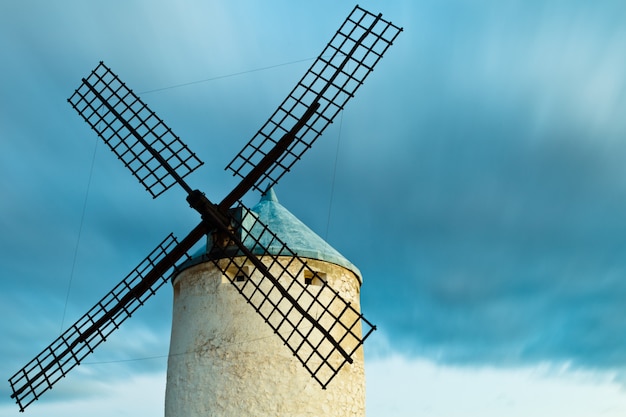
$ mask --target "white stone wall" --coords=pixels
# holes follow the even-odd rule
[[[353,355],[354,363],[345,365],[324,391],[271,329],[229,282],[225,281],[217,268],[210,262],[190,267],[177,277],[174,284],[174,305],[170,354],[168,362],[165,417],[228,416],[236,417],[251,416],[365,416],[365,379],[362,347]],[[354,273],[340,266],[317,260],[306,260],[314,271],[326,274],[327,282],[359,310],[359,282]]]

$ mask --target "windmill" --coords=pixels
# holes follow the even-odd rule
[[[296,278],[303,274],[314,280],[316,272],[241,204],[240,199],[252,189],[264,192],[276,184],[323,132],[354,94],[402,30],[383,18],[356,6],[316,60],[284,101],[227,167],[240,181],[220,203],[212,203],[204,193],[189,186],[184,178],[204,164],[158,116],[103,63],[99,63],[68,100],[71,105],[109,147],[155,199],[176,184],[185,190],[188,204],[200,214],[202,220],[180,241],[170,234],[134,269],[93,307],[32,360],[9,379],[13,397],[22,411],[81,362],[176,273],[178,263],[189,258],[187,251],[208,235],[207,251],[214,264],[261,317],[322,388],[326,388],[344,365],[352,362],[353,355],[375,328],[369,321],[325,281],[314,291]],[[269,252],[270,245],[290,254],[288,263]],[[262,278],[238,283],[240,277],[254,275]],[[236,259],[245,259],[245,266]]]

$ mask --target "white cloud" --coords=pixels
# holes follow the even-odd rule
[[[618,417],[626,414],[626,394],[609,374],[576,372],[567,368],[557,369],[543,366],[511,369],[446,367],[421,359],[410,359],[397,355],[388,357],[366,359],[367,394],[367,416],[372,417],[397,417],[421,415],[429,416],[462,417],[470,416],[545,417],[563,416],[574,417],[603,416],[608,417]],[[95,382],[90,383],[85,395],[75,395],[74,399],[59,401],[50,395],[31,405],[27,412],[32,416],[62,417],[87,414],[91,417],[125,416],[142,417],[163,415],[166,372],[141,375],[104,384]],[[16,405],[0,405],[0,415],[18,417],[19,413]]]
[[[541,366],[510,369],[500,368],[459,368],[443,366],[421,359],[409,359],[399,355],[385,358],[375,358],[366,362],[367,391],[367,414],[371,417],[393,416],[397,417],[421,415],[428,416],[464,417],[469,416],[545,417],[564,416],[573,417],[604,416],[609,417],[626,415],[626,394],[618,383],[612,382],[612,374],[575,372],[566,368],[561,370]]]
[[[61,417],[87,415],[91,417],[105,417],[116,416],[151,417],[164,415],[164,398],[166,377],[164,372],[137,376],[105,384],[95,382],[89,383],[84,395],[76,395],[73,400],[54,401],[53,395],[47,395],[37,402],[30,405],[26,412],[31,417],[41,416],[52,417]],[[0,414],[4,416],[21,416],[16,405],[1,405]]]

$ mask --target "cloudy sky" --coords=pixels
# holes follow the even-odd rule
[[[621,0],[588,1],[576,0],[390,0],[385,2],[363,1],[359,4],[405,29],[337,121],[276,188],[280,202],[360,268],[366,281],[361,293],[364,313],[379,329],[366,345],[369,416],[577,416],[626,414],[626,108],[626,3]],[[65,101],[101,59],[147,102],[206,164],[188,178],[191,185],[202,189],[217,202],[236,182],[223,168],[279,105],[355,5],[345,1],[294,2],[290,1],[61,1],[7,0],[0,2],[0,312],[0,379],[5,381],[107,292],[171,231],[181,237],[199,220],[176,188],[153,201]],[[33,416],[108,415],[162,415],[171,312],[171,292],[165,288],[81,366],[25,412]],[[6,382],[0,384],[0,415],[19,416]],[[251,192],[244,201],[252,206],[260,197]]]

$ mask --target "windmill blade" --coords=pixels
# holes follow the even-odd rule
[[[376,15],[356,6],[326,47],[288,96],[270,118],[226,168],[242,178],[248,189],[252,187],[262,192],[272,187],[293,165],[322,133],[357,90],[401,31],[402,29],[383,19],[381,14]],[[269,168],[255,172],[255,167],[279,145],[285,149]],[[231,200],[235,203],[242,195],[235,195]],[[293,127],[298,125],[304,119],[295,133]]]
[[[319,285],[312,286],[305,283],[303,276],[316,277],[317,273],[307,265],[306,260],[298,256],[249,210],[241,205],[231,222],[234,232],[214,235],[215,242],[208,251],[205,260],[211,260],[231,282],[238,291],[266,322],[298,359],[316,381],[325,388],[345,363],[352,363],[352,356],[375,328],[361,313],[323,280],[319,280]],[[271,253],[281,254],[276,256]]]
[[[203,163],[141,99],[132,92],[103,62],[97,66],[68,100],[71,105],[103,140],[153,197],[155,198],[177,183],[188,192],[192,191],[182,179],[203,164]]]
[[[11,397],[15,399],[21,411],[38,398],[77,365],[99,345],[157,291],[169,278],[173,266],[205,233],[204,224],[199,224],[180,244],[172,234],[165,239],[129,274],[91,309],[25,366],[9,379],[13,392]]]

